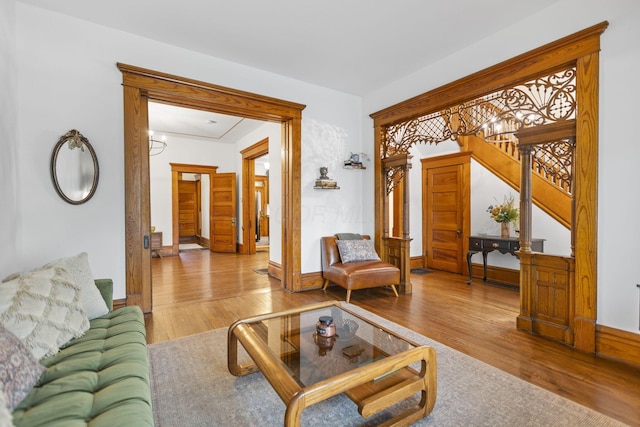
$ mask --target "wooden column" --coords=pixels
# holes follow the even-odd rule
[[[385,256],[381,258],[395,265],[400,269],[400,275],[399,292],[406,294],[412,293],[412,285],[410,281],[410,223],[409,219],[410,211],[409,172],[411,168],[410,159],[413,157],[405,153],[388,157],[382,160],[381,174],[385,181],[385,187],[383,203],[384,220],[383,225],[383,237],[382,241],[384,249],[380,252]],[[398,169],[402,171],[402,238],[389,237],[389,197],[388,197],[390,182],[388,171]]]
[[[585,55],[577,60],[577,97],[576,140],[574,170],[575,182],[574,193],[574,243],[582,249],[576,253],[575,264],[575,348],[590,353],[595,353],[596,322],[597,316],[597,228],[598,139],[598,122],[599,54],[597,51],[589,55]]]
[[[574,299],[575,290],[574,261],[572,257],[562,257],[531,252],[532,229],[532,157],[538,145],[568,142],[569,146],[575,145],[576,120],[567,120],[559,122],[523,129],[515,134],[519,141],[518,148],[521,160],[520,229],[520,311],[516,323],[519,329],[563,342],[568,345],[574,345],[575,329],[575,311],[576,303]]]
[[[532,227],[532,172],[531,155],[533,151],[533,146],[523,144],[521,140],[519,146],[521,171],[520,178],[520,249],[519,253],[520,263],[520,277],[519,281],[520,289],[520,313],[516,322],[518,329],[533,332],[533,325],[532,312],[534,280],[532,276],[532,260],[531,249]]]
[[[520,232],[519,236],[520,244],[520,251],[527,253],[531,252],[532,224],[532,170],[531,155],[534,147],[520,143],[518,147],[521,156],[520,161],[521,168],[520,179]]]

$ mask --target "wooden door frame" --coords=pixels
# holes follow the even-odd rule
[[[260,216],[256,215],[257,219],[257,222],[261,224],[259,228],[259,232],[256,232],[256,237],[257,235],[259,241],[263,236],[269,237],[269,224],[268,219],[265,221],[266,214],[265,213],[269,204],[269,175],[255,175],[254,186],[254,195],[260,193],[262,194],[261,199],[260,209],[262,213]],[[262,232],[266,230],[266,235]],[[262,225],[264,222],[265,226]]]
[[[179,255],[179,202],[178,187],[179,175],[184,173],[205,174],[210,176],[216,173],[218,166],[211,166],[191,164],[170,163],[172,174],[172,255]],[[211,207],[212,201],[210,196],[209,201],[209,211],[211,214]]]
[[[125,272],[127,305],[139,305],[146,314],[152,311],[151,273],[151,256],[150,245],[146,244],[150,234],[149,157],[148,148],[148,101],[152,100],[163,103],[282,124],[282,204],[282,243],[282,281],[284,288],[291,291],[302,290],[301,275],[301,124],[304,105],[154,71],[121,63],[116,63],[123,76],[124,145],[125,228]]]
[[[243,254],[256,254],[256,248],[255,240],[251,237],[254,233],[255,227],[253,220],[255,217],[255,193],[253,189],[255,178],[255,159],[269,153],[269,138],[266,138],[240,151],[242,158],[242,226],[243,230],[242,234],[243,242],[239,252]]]
[[[374,121],[374,153],[382,153],[383,140],[386,130],[389,126],[430,114],[474,99],[496,90],[512,86],[533,77],[543,75],[571,66],[576,68],[576,96],[577,102],[575,163],[573,168],[575,181],[573,237],[575,243],[575,292],[572,296],[575,307],[575,348],[590,353],[595,353],[597,306],[597,220],[599,89],[599,63],[600,37],[609,25],[604,21],[585,29],[490,67],[394,105],[370,115]],[[374,190],[375,240],[377,245],[381,245],[385,224],[383,197],[386,177],[382,172],[382,158],[374,155],[374,168],[375,186]]]

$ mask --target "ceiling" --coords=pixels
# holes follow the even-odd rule
[[[194,139],[207,140],[225,143],[234,143],[263,124],[263,122],[240,117],[224,115],[200,110],[186,108],[153,102],[149,102],[149,129],[154,132],[154,137],[166,136],[168,144],[172,139]]]
[[[347,93],[361,96],[431,64],[468,45],[559,0],[514,1],[510,0],[449,0],[445,1],[407,0],[396,1],[382,0],[317,1],[299,0],[182,0],[178,3],[174,0],[112,0],[100,2],[81,0],[17,0],[22,3],[28,4],[208,55]],[[172,134],[213,139],[222,142],[236,140],[260,125],[257,121],[158,104],[150,106],[150,130],[166,134],[169,142]]]
[[[125,0],[94,1],[80,0],[20,0],[18,1],[212,56],[347,93],[361,96],[431,64],[458,50],[560,0],[515,1],[511,0],[455,0],[439,1],[417,0],[351,0],[347,1],[271,0]]]

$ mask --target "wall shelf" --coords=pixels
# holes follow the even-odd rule
[[[345,169],[358,169],[363,170],[367,168],[364,165],[360,164],[347,164],[345,163],[343,167]]]

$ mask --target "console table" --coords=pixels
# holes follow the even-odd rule
[[[496,250],[504,254],[508,253],[517,257],[516,251],[520,249],[519,237],[512,237],[504,238],[499,236],[485,235],[479,235],[475,236],[469,236],[469,250],[467,254],[467,261],[469,273],[469,280],[467,284],[472,284],[472,268],[471,259],[472,255],[478,252],[482,252],[483,258],[483,265],[484,271],[483,281],[487,281],[487,254],[492,251]],[[543,252],[543,243],[545,239],[532,239],[531,244],[531,250],[537,252]]]

